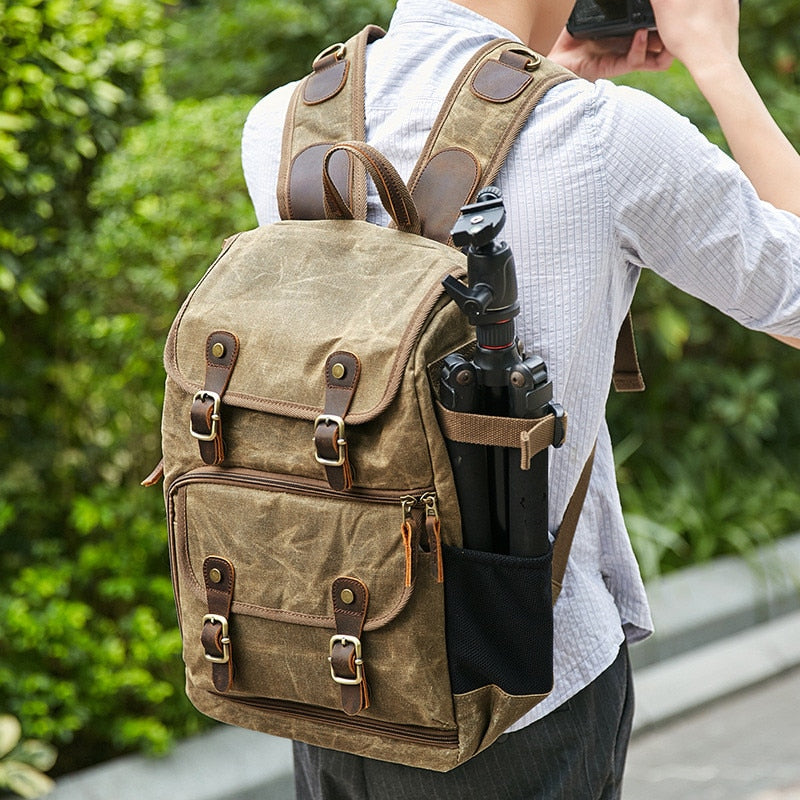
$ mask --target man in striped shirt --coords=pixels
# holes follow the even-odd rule
[[[509,213],[504,235],[516,257],[522,313],[519,324],[520,339],[547,362],[557,398],[570,412],[570,435],[564,447],[552,453],[550,473],[550,530],[556,530],[590,451],[597,444],[592,477],[555,616],[555,690],[494,745],[451,773],[434,773],[295,744],[296,781],[299,798],[568,798],[574,800],[618,797],[633,714],[626,645],[650,634],[652,624],[644,589],[624,525],[615,479],[612,449],[604,416],[617,336],[642,269],[648,268],[751,328],[766,331],[795,345],[800,329],[800,158],[776,127],[738,60],[738,0],[653,0],[660,38],[641,30],[621,55],[593,42],[578,42],[563,31],[573,0],[400,0],[386,36],[367,48],[366,140],[385,154],[407,180],[448,89],[471,54],[494,38],[513,38],[571,68],[586,80],[569,81],[549,90],[516,140],[497,181]],[[705,139],[690,123],[651,97],[601,79],[633,69],[664,69],[674,56],[683,61],[714,108],[738,165]],[[242,141],[245,176],[261,225],[279,219],[275,195],[283,122],[293,83],[266,96],[250,113]],[[370,194],[368,219],[384,225],[389,220],[376,195]]]

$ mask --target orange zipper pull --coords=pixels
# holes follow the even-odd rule
[[[413,578],[413,565],[415,552],[414,529],[412,510],[418,502],[417,497],[408,495],[401,498],[401,502],[403,517],[401,532],[405,554],[405,571],[404,586],[409,588],[412,584]]]

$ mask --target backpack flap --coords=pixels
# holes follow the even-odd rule
[[[238,357],[219,402],[221,420],[227,423],[227,408],[248,409],[312,423],[331,409],[326,409],[328,360],[335,353],[353,354],[360,364],[360,375],[348,408],[341,417],[347,426],[368,423],[388,408],[397,391],[410,355],[429,314],[443,298],[442,279],[447,275],[464,276],[463,254],[415,235],[377,227],[363,221],[323,221],[283,222],[239,234],[229,244],[186,301],[169,334],[165,356],[166,373],[186,394],[186,436],[193,453],[198,447],[190,433],[191,399],[206,388],[208,336],[220,330],[239,339]],[[313,426],[308,424],[308,463],[299,471],[311,477],[324,477],[311,444]],[[278,453],[269,453],[278,460],[279,471],[297,472],[296,456],[281,466]],[[265,452],[275,450],[268,441],[259,444]],[[400,252],[406,254],[401,264],[397,259]],[[360,251],[368,257],[353,257]]]

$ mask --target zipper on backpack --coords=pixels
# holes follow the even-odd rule
[[[291,718],[307,720],[356,731],[380,734],[402,741],[413,742],[421,745],[446,748],[458,748],[458,734],[456,730],[443,730],[414,725],[405,725],[398,723],[361,717],[348,717],[341,712],[321,707],[307,705],[290,701],[254,697],[250,698],[233,697],[229,695],[222,695],[227,700]]]
[[[413,500],[412,506],[423,502],[423,497],[431,492],[424,489],[416,489],[411,491],[363,488],[354,487],[346,492],[341,492],[330,488],[326,481],[310,478],[289,478],[283,475],[246,469],[212,468],[194,470],[183,475],[172,483],[169,492],[171,496],[183,487],[190,484],[211,482],[216,484],[247,485],[268,490],[286,492],[292,494],[324,497],[346,501],[351,500],[381,504],[400,504],[404,512],[406,499]]]
[[[416,564],[420,547],[435,553],[433,568],[435,577],[441,575],[441,547],[439,535],[430,533],[433,519],[438,530],[438,512],[435,492],[422,489],[405,492],[401,490],[384,490],[354,487],[346,492],[340,492],[331,488],[326,481],[310,478],[288,478],[283,475],[246,469],[216,468],[197,469],[183,475],[174,481],[169,490],[170,504],[180,490],[190,485],[208,483],[238,486],[248,486],[255,489],[337,500],[400,506],[401,514],[400,535],[404,550],[405,562],[404,587],[409,589],[413,584]]]

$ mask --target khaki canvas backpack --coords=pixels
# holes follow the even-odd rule
[[[466,258],[446,242],[459,208],[495,177],[515,136],[542,94],[570,74],[515,42],[494,42],[472,58],[451,91],[407,189],[389,162],[364,143],[363,80],[366,45],[383,32],[372,28],[322,54],[296,92],[287,121],[279,192],[283,221],[233,236],[181,307],[169,334],[165,354],[167,378],[162,430],[164,483],[173,581],[186,665],[186,691],[196,708],[218,720],[343,751],[443,771],[457,766],[484,748],[552,689],[552,613],[591,468],[588,463],[550,553],[537,559],[462,550],[460,514],[443,432],[454,439],[519,448],[523,463],[558,438],[556,418],[516,421],[444,413],[436,401],[437,370],[447,353],[470,350],[475,332],[441,286],[446,275],[464,279]],[[365,222],[367,171],[394,223],[387,229]]]

